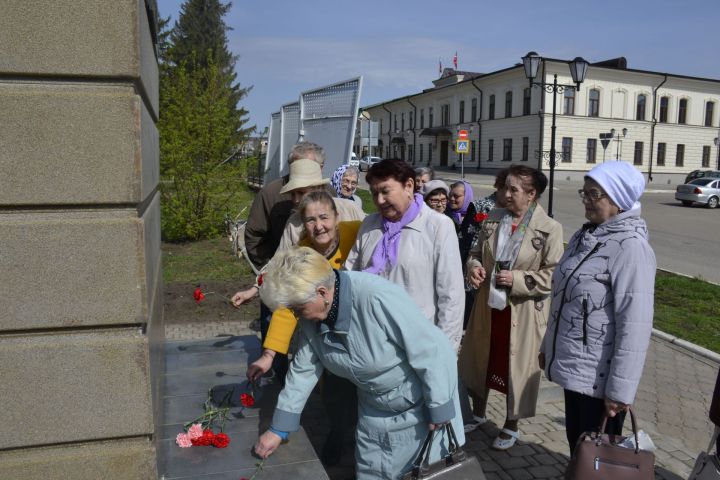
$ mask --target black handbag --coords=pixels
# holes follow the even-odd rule
[[[578,440],[572,457],[568,465],[564,480],[654,480],[654,462],[655,458],[652,452],[639,449],[638,444],[636,420],[632,409],[629,409],[636,448],[628,448],[617,445],[626,437],[604,434],[607,421],[607,414],[603,415],[602,426],[596,431],[589,431],[582,434]]]
[[[485,476],[478,460],[474,455],[468,456],[460,447],[455,435],[453,426],[449,423],[443,426],[449,440],[448,451],[447,455],[439,461],[429,464],[430,451],[434,435],[437,430],[429,432],[418,456],[413,463],[412,470],[402,476],[400,480],[437,479],[470,480],[485,480]]]

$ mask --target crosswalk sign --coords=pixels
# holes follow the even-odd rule
[[[469,141],[467,140],[457,140],[456,143],[456,152],[465,154],[469,153]]]

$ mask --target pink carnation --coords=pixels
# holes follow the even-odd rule
[[[190,440],[192,440],[201,437],[203,433],[203,429],[201,424],[197,423],[199,424],[194,424],[188,429],[187,434],[188,435]]]
[[[187,448],[192,446],[192,443],[190,438],[188,434],[184,433],[181,433],[176,436],[176,442],[179,447],[183,448]]]

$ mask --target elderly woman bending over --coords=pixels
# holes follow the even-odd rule
[[[588,222],[572,236],[553,276],[552,303],[549,324],[540,355],[540,364],[549,379],[565,389],[565,407],[567,437],[572,454],[581,432],[598,428],[605,412],[610,418],[607,424],[607,433],[621,434],[626,409],[633,403],[641,376],[652,328],[656,258],[649,244],[646,222],[640,217],[641,206],[638,201],[645,188],[645,178],[634,166],[622,161],[602,163],[589,171],[583,187],[579,192]]]
[[[353,382],[358,388],[358,424],[356,434],[356,467],[357,479],[396,478],[409,470],[429,430],[452,420],[460,443],[464,443],[457,393],[455,355],[446,337],[429,322],[417,321],[423,314],[402,288],[374,275],[358,272],[334,271],[323,256],[309,248],[301,247],[276,254],[268,266],[260,292],[262,300],[275,309],[282,304],[292,309],[299,319],[300,347],[291,364],[284,388],[280,393],[270,429],[260,436],[255,447],[256,454],[264,458],[269,456],[289,433],[298,430],[302,408],[324,369]],[[431,450],[434,461],[439,459],[440,447],[436,444]],[[444,431],[433,442],[447,442]]]
[[[510,166],[506,180],[505,207],[492,210],[482,225],[477,245],[471,250],[467,264],[467,275],[470,285],[478,289],[459,360],[461,377],[474,401],[473,409],[477,424],[484,424],[489,388],[507,394],[507,414],[504,426],[492,445],[494,449],[504,450],[513,446],[519,436],[518,420],[535,415],[541,373],[536,361],[547,323],[552,273],[563,251],[561,224],[549,218],[537,201],[547,185],[547,179],[540,171],[524,166]]]

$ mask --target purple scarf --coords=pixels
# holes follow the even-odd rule
[[[399,221],[393,222],[383,218],[382,228],[383,232],[383,236],[377,244],[372,256],[370,266],[362,271],[373,274],[379,274],[394,267],[397,262],[399,244],[402,228],[414,220],[419,214],[423,205],[423,198],[420,194],[416,193],[413,200],[408,208]]]
[[[454,210],[450,210],[451,217],[452,217],[456,224],[460,225],[462,222],[462,220],[466,213],[470,204],[473,200],[473,191],[471,185],[465,181],[460,181],[464,186],[464,200],[463,204],[460,209]]]

